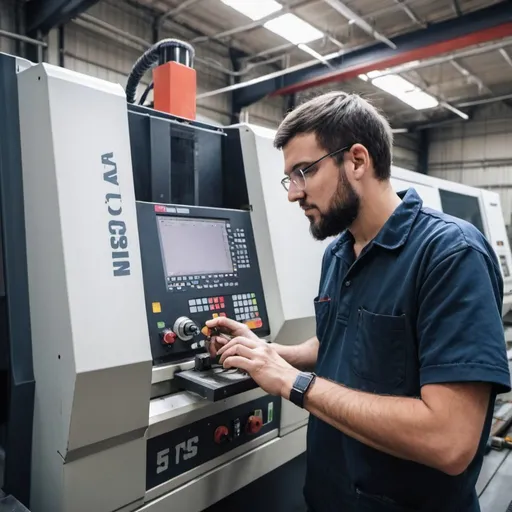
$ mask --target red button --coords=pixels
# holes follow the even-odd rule
[[[220,313],[220,316],[226,317],[226,313]]]
[[[224,302],[222,302],[220,303],[221,307],[222,308],[226,307],[225,306]]]
[[[229,431],[227,427],[225,426],[220,426],[218,427],[217,427],[214,433],[214,440],[216,444],[220,444],[227,439],[229,435]]]
[[[218,303],[219,301],[218,297],[215,297],[214,299],[214,303]]]
[[[163,339],[164,343],[168,345],[172,345],[175,341],[176,339],[176,335],[173,331],[167,330],[168,331],[164,331]]]
[[[213,302],[213,298],[209,298],[208,301],[211,305]]]
[[[250,416],[247,422],[246,427],[246,432],[249,434],[257,434],[261,429],[263,425],[261,417],[257,416]]]
[[[219,304],[215,304],[215,307],[217,310],[220,309],[220,305]]]

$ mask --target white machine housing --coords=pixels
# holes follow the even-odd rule
[[[193,358],[177,364],[153,367],[146,312],[125,93],[121,86],[44,63],[18,69],[18,84],[30,303],[30,318],[33,336],[33,364],[36,384],[31,471],[31,512],[124,512],[136,510],[198,512],[301,454],[305,449],[305,427],[281,438],[278,427],[198,466],[147,490],[146,477],[148,443],[151,439],[267,395],[259,387],[214,403],[173,387],[174,372],[194,366]],[[168,447],[152,465],[178,464],[174,453],[195,454],[186,443]]]

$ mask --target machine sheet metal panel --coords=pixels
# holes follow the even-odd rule
[[[32,492],[33,510],[108,510],[123,506],[143,496],[144,490],[141,468],[144,464],[143,435],[147,426],[151,383],[151,359],[145,310],[125,97],[119,86],[44,64],[22,71],[18,77],[31,322],[33,330],[34,370],[37,385],[34,418],[33,478]],[[105,481],[104,468],[119,470],[123,473],[113,473],[110,481]],[[117,478],[124,481],[123,485],[116,485]],[[77,504],[75,500],[79,494],[83,500]]]

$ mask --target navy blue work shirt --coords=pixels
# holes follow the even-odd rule
[[[318,376],[340,383],[350,388],[383,395],[420,397],[422,386],[427,384],[472,381],[492,383],[494,391],[477,455],[464,473],[452,476],[417,463],[393,457],[357,441],[310,414],[308,430],[307,473],[304,492],[307,504],[313,512],[472,512],[480,510],[475,488],[490,430],[495,394],[510,390],[510,380],[501,314],[503,295],[503,283],[496,255],[480,231],[467,222],[424,207],[414,188],[401,195],[402,201],[378,234],[355,260],[352,235],[347,230],[327,248],[323,259],[319,296],[315,299],[317,334],[320,343],[316,371]]]

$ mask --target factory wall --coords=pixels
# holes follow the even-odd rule
[[[502,103],[495,103],[477,111],[473,120],[466,123],[459,123],[434,130],[430,134],[429,163],[429,174],[449,180],[496,191],[500,195],[505,221],[508,226],[512,226],[512,129],[512,107]]]
[[[15,54],[17,50],[17,46],[15,41],[11,39],[2,36],[1,31],[11,32],[17,32],[19,27],[17,22],[20,18],[19,15],[17,20],[17,0],[0,0],[0,51],[6,53]]]

